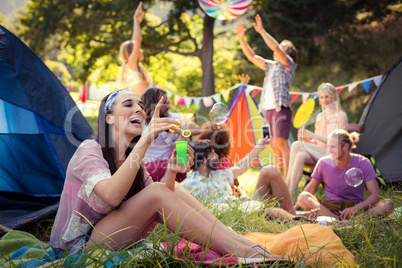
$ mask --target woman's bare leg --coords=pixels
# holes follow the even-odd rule
[[[266,166],[261,169],[259,177],[257,184],[255,188],[253,199],[258,200],[264,199],[268,200],[272,197],[276,198],[279,203],[281,208],[293,215],[297,215],[294,209],[292,200],[287,187],[281,175],[277,169],[273,166]]]
[[[192,208],[175,193],[161,183],[153,183],[131,198],[123,203],[119,208],[111,212],[96,224],[91,236],[90,240],[87,246],[91,246],[95,243],[105,243],[114,250],[120,249],[131,244],[139,239],[144,232],[155,220],[159,222],[166,221],[167,228],[174,232],[179,225],[179,236],[200,245],[205,246],[210,242],[210,248],[222,255],[233,254],[246,257],[250,256],[257,251],[239,242],[216,227],[216,222],[211,222]]]
[[[245,238],[231,229],[216,218],[216,216],[208,209],[201,204],[195,197],[191,195],[192,194],[176,182],[175,191],[189,206],[193,208],[209,221],[215,223],[215,227],[227,235],[246,246],[250,246],[255,245],[251,241]]]
[[[315,151],[314,147],[318,149],[323,147],[313,144],[309,144],[296,141],[292,144],[291,155],[291,165],[286,180],[286,184],[289,190],[290,194],[292,194],[296,191],[298,184],[302,178],[304,166],[306,164],[315,164],[317,160],[320,156],[319,155],[320,151]],[[309,151],[315,152],[315,155],[312,155]]]

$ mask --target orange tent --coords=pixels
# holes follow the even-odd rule
[[[236,163],[244,157],[254,148],[257,141],[262,135],[262,126],[264,123],[262,115],[258,110],[258,106],[255,100],[247,91],[247,85],[242,84],[239,88],[229,108],[229,115],[226,123],[230,129],[233,143],[230,155],[233,162]],[[252,163],[254,167],[265,165],[269,163],[273,163],[273,158],[272,151],[267,147],[259,154],[259,158]]]

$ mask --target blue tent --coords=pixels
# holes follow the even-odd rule
[[[57,78],[35,54],[17,37],[0,25],[0,224],[13,229],[18,228],[32,221],[38,220],[55,212],[63,186],[67,166],[69,161],[79,144],[85,139],[92,137],[93,131],[79,110],[67,91]]]

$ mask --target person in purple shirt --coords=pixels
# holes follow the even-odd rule
[[[298,197],[298,205],[305,210],[320,209],[319,216],[329,216],[338,219],[348,219],[361,213],[365,216],[378,216],[387,214],[392,212],[394,205],[392,201],[386,199],[382,200],[379,186],[376,180],[376,173],[370,161],[362,155],[352,153],[352,149],[355,149],[355,144],[358,140],[358,134],[354,133],[350,134],[346,131],[337,129],[330,133],[328,140],[328,148],[330,155],[320,158],[314,170],[311,181],[304,190]],[[363,183],[355,187],[349,186],[345,180],[345,173],[352,168],[358,168],[363,172],[364,176]],[[320,183],[325,185],[326,200],[321,200],[314,196]],[[369,194],[368,198],[364,198],[364,188],[366,187]]]

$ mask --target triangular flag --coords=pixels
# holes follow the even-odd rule
[[[212,99],[216,101],[214,102],[221,102],[221,94],[219,93],[212,95]]]
[[[377,89],[380,85],[382,81],[382,75],[381,75],[374,77],[373,82],[374,80],[374,82],[377,87]]]
[[[202,98],[200,97],[193,97],[193,101],[195,105],[196,108],[199,108],[200,103]]]
[[[221,94],[224,100],[227,101],[228,101],[231,90],[229,89],[227,90],[225,90],[221,92]]]
[[[172,97],[173,93],[171,91],[167,90],[166,89],[167,98],[170,99]]]
[[[179,105],[184,105],[185,103],[185,101],[183,97],[180,97],[180,98],[177,103]]]
[[[181,96],[174,94],[173,103],[177,105],[178,105],[179,99],[180,101]]]
[[[294,102],[297,98],[297,97],[301,95],[297,93],[294,93],[292,97],[292,103],[294,103]]]
[[[205,97],[201,98],[203,99],[204,106],[207,107],[211,107],[213,104],[213,99],[210,97]]]
[[[84,84],[82,93],[81,97],[81,101],[84,103],[86,102],[88,94],[88,80],[86,80],[86,82]]]
[[[71,92],[71,86],[69,86],[66,88],[67,92]]]
[[[368,81],[362,82],[362,84],[367,94],[369,91],[371,80],[366,80]]]
[[[185,102],[186,107],[189,108],[191,104],[192,100],[192,98],[190,97],[183,97]]]
[[[302,102],[305,103],[309,97],[310,95],[310,93],[302,93]]]
[[[346,86],[339,86],[341,87],[337,87],[336,90],[338,93],[342,91],[345,87]]]
[[[350,92],[358,85],[358,82],[353,83],[349,84],[348,89],[349,93]]]
[[[255,88],[252,93],[251,96],[254,97],[256,96],[254,95],[256,95],[263,90],[260,88]]]
[[[313,101],[314,100],[318,98],[318,93],[314,93],[312,97]]]

